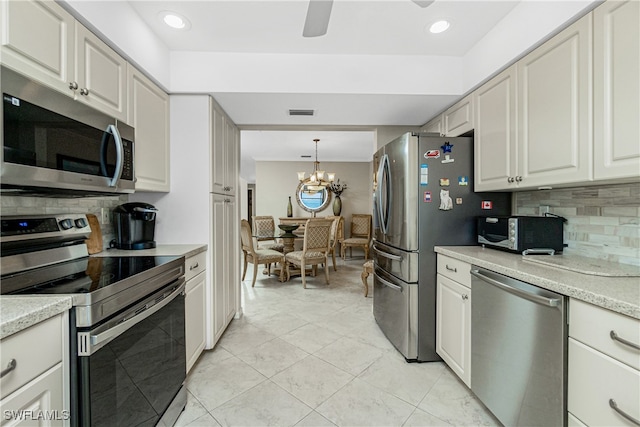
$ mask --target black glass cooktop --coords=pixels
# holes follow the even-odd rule
[[[0,284],[1,295],[34,295],[57,294],[85,294],[104,289],[124,280],[175,260],[180,257],[172,256],[137,256],[133,257],[88,257],[52,265],[2,277]]]

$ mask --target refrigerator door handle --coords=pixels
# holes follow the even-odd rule
[[[384,279],[378,275],[374,273],[375,277],[384,285],[392,289],[393,290],[400,292],[403,292],[403,288],[390,282]]]
[[[390,254],[386,252],[379,250],[374,244],[373,248],[375,252],[382,257],[397,261],[403,261],[403,257],[396,255]]]
[[[390,180],[390,165],[388,155],[384,154],[381,160],[377,174],[377,181],[378,185],[376,191],[378,214],[380,224],[383,234],[386,234],[388,230],[389,216],[389,211],[391,203]],[[383,187],[386,194],[384,200],[382,197]]]

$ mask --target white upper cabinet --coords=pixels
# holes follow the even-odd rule
[[[640,172],[640,25],[640,1],[607,1],[594,10],[594,179],[603,180],[617,178],[640,178]]]
[[[74,69],[74,49],[75,19],[58,5],[52,1],[42,2],[30,0],[22,1],[0,1],[0,9],[2,28],[2,63],[21,73],[28,75],[62,92],[69,92],[69,84],[73,81]]]
[[[76,21],[76,60],[75,64],[76,70],[75,81],[78,87],[75,91],[77,99],[118,119],[127,122],[127,62],[92,33]]]
[[[443,115],[439,115],[433,119],[423,126],[420,130],[423,132],[427,132],[436,133],[444,137],[443,119]]]
[[[473,107],[472,96],[470,95],[461,100],[445,111],[443,115],[444,135],[451,137],[459,136],[474,129],[473,116]]]
[[[519,161],[518,174],[515,178],[521,189],[584,182],[592,179],[592,39],[592,15],[588,14],[517,62],[518,94],[518,131]]]
[[[135,128],[135,157],[136,191],[149,191],[168,192],[170,188],[170,150],[169,127],[169,98],[167,94],[136,69],[130,65],[128,82],[129,90],[129,123]]]
[[[53,1],[20,0],[0,2],[2,29],[2,63],[27,76],[121,120],[127,122],[127,62],[89,31]]]
[[[231,195],[235,195],[237,190],[238,171],[236,166],[239,156],[237,152],[239,145],[239,133],[237,128],[234,123],[230,120],[214,100],[211,97],[212,123],[212,147],[211,152],[212,158],[211,162],[212,166],[211,173],[211,191],[215,193]]]
[[[492,79],[474,92],[475,120],[474,142],[475,172],[475,191],[484,191],[505,189],[516,186],[518,146],[517,148],[516,66],[513,65]]]

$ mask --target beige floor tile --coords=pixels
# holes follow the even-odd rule
[[[355,376],[357,376],[383,355],[383,351],[373,346],[348,337],[342,337],[333,343],[328,345],[313,354],[327,362]]]
[[[409,418],[403,425],[403,427],[440,427],[451,426],[447,422],[417,408]]]
[[[186,427],[216,427],[220,426],[220,425],[208,412],[185,426]]]
[[[194,395],[187,390],[187,403],[184,410],[180,415],[175,424],[175,427],[183,427],[188,425],[193,422],[197,419],[208,413],[208,412],[200,402],[193,396]]]
[[[315,408],[348,383],[353,380],[354,376],[314,356],[309,356],[271,378],[271,380],[300,400],[311,407]]]
[[[225,349],[234,355],[238,355],[277,337],[247,322],[240,326],[232,322],[227,329],[218,343],[218,345]],[[244,320],[238,319],[242,322]]]
[[[312,412],[294,426],[299,427],[335,427],[335,424],[334,424],[313,410]]]
[[[238,358],[242,360],[268,378],[285,369],[308,356],[308,353],[299,348],[280,339],[276,338],[238,355]]]
[[[316,409],[317,412],[338,426],[384,426],[389,427],[402,425],[414,411],[415,407],[390,394],[371,386],[356,377],[352,382],[333,395]]]
[[[313,410],[270,381],[266,381],[236,397],[211,412],[222,426],[293,426],[309,414]]]
[[[313,353],[341,338],[342,336],[322,326],[314,324],[308,324],[281,336],[281,339],[302,349],[309,353]]]

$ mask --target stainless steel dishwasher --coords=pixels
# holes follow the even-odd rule
[[[566,297],[511,278],[503,275],[472,266],[471,347],[471,389],[490,411],[506,426],[566,426],[567,371],[567,334]]]

